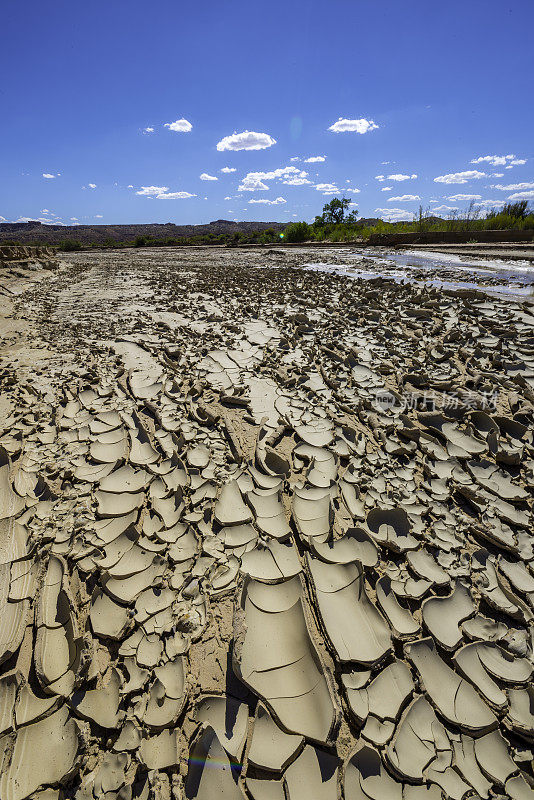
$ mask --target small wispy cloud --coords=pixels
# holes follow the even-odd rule
[[[218,179],[217,177],[204,172],[205,173],[200,174],[200,180],[207,181],[217,181]]]
[[[521,159],[516,157],[515,154],[510,154],[501,156],[493,155],[488,155],[479,157],[472,159],[470,163],[474,164],[485,163],[491,164],[493,166],[506,166],[507,168],[520,165],[524,165],[526,163],[526,159]]]
[[[357,119],[349,119],[340,117],[336,122],[329,126],[328,130],[336,133],[347,132],[355,132],[359,134],[363,134],[375,130],[379,127],[373,120],[369,120],[365,118]]]
[[[145,134],[145,135],[154,133],[155,130],[153,126],[148,126],[142,129],[142,133]]]
[[[56,176],[54,174],[48,173],[42,173],[42,177],[46,179],[54,179]]]
[[[287,201],[282,197],[278,197],[274,200],[270,200],[263,198],[257,198],[259,199],[252,198],[248,201],[250,205],[251,204],[261,204],[274,205],[285,204]]]
[[[176,192],[164,192],[157,195],[155,199],[160,200],[166,200],[187,199],[193,197],[197,197],[197,195],[186,191],[178,191]]]
[[[313,156],[306,159],[304,159],[304,163],[316,163],[323,162],[327,161],[325,156]]]
[[[168,128],[170,131],[177,132],[191,132],[193,125],[187,120],[182,118],[172,122],[168,123],[164,123],[164,127]]]
[[[458,210],[458,207],[453,206],[449,206],[442,204],[444,205],[435,206],[432,210],[432,212],[438,212],[443,213],[447,212],[456,211]]]
[[[387,180],[398,182],[404,182],[402,181],[417,179],[418,175],[416,174],[409,174],[411,175],[400,173],[395,174],[391,174],[387,176]]]
[[[483,196],[476,194],[457,194],[446,197],[446,199],[453,202],[458,202],[476,200],[481,200]]]
[[[393,196],[388,198],[386,202],[407,202],[420,201],[421,197],[419,195],[406,194],[399,196]]]
[[[384,220],[392,222],[409,220],[413,218],[413,214],[404,209],[388,208],[375,208],[375,213],[379,214]]]
[[[98,186],[94,183],[89,183],[88,186],[90,189],[96,189],[97,187]]]
[[[268,148],[276,144],[276,140],[268,134],[259,132],[245,130],[239,133],[235,132],[231,135],[225,137],[218,142],[216,147],[218,151],[260,150]]]
[[[234,168],[226,166],[227,167],[223,167],[220,171],[223,173],[227,174],[236,172],[236,168]]]
[[[295,186],[306,185],[310,185],[312,182],[308,179],[304,177],[300,177],[294,176],[296,177],[291,177],[286,179],[282,181],[283,184]]]
[[[480,207],[483,208],[495,208],[493,207],[504,205],[504,201],[502,200],[484,200],[476,204]]]
[[[386,192],[392,191],[392,187],[388,186],[381,188],[381,191]]]

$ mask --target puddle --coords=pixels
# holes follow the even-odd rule
[[[325,251],[343,259],[346,263],[326,263],[319,261],[305,262],[302,266],[305,270],[326,272],[356,279],[369,280],[379,278],[391,279],[398,283],[408,282],[418,285],[426,285],[448,289],[478,289],[491,295],[519,299],[529,298],[534,290],[534,265],[527,261],[486,260],[478,258],[473,259],[456,255],[435,253],[423,254],[411,251],[393,252],[389,251],[371,254],[367,250],[347,250],[340,251]]]

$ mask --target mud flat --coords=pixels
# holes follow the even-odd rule
[[[534,305],[524,296],[488,293],[501,278],[455,271],[454,288],[434,284],[440,265],[403,276],[357,276],[354,268],[371,271],[362,254],[337,254],[189,248],[75,254],[59,271],[39,271],[19,285],[12,275],[0,342],[0,797],[4,800],[215,800],[412,800],[448,798],[532,798],[534,561],[532,503],[534,487]]]

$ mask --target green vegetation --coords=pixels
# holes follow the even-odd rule
[[[137,248],[148,247],[187,246],[214,245],[224,246],[257,245],[266,245],[280,242],[281,234],[270,227],[265,230],[217,234],[212,233],[194,236],[157,238],[149,235],[137,235],[134,240],[126,241],[117,241],[108,237],[102,242],[83,243],[77,240],[68,239],[56,244],[45,243],[46,245],[55,247],[62,252],[70,252],[82,250],[101,249],[116,249],[133,247]],[[311,231],[310,227],[305,223],[295,223],[298,225],[302,224]],[[32,242],[33,246],[44,243]]]
[[[303,242],[312,238],[312,227],[305,222],[296,222],[288,225],[285,229],[283,235],[284,241],[291,243]]]
[[[527,201],[506,204],[500,211],[491,211],[482,217],[480,208],[473,201],[463,213],[454,211],[445,219],[434,216],[428,208],[425,212],[421,206],[412,221],[396,222],[388,222],[381,220],[372,220],[358,219],[356,210],[347,213],[351,203],[351,199],[335,197],[323,207],[323,213],[316,217],[312,225],[307,227],[309,232],[305,239],[312,241],[348,242],[366,238],[375,234],[442,232],[457,232],[495,230],[534,230],[534,210],[529,210]],[[290,230],[305,230],[306,223],[292,223],[284,233],[284,240],[289,241],[304,241],[303,237],[295,239],[289,238]]]
[[[78,251],[84,249],[82,243],[76,240],[68,239],[62,242],[58,247],[58,250],[64,252],[69,252]]]

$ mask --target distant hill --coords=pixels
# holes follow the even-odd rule
[[[96,245],[114,242],[130,242],[140,235],[162,240],[173,238],[240,233],[249,233],[255,231],[262,231],[270,228],[281,232],[288,223],[272,222],[236,222],[220,219],[203,225],[176,225],[172,223],[159,224],[107,225],[84,225],[68,226],[43,224],[37,221],[32,221],[21,223],[0,223],[0,242],[15,241],[21,244],[36,244],[51,245],[60,244],[66,240],[76,240],[85,245],[92,244]]]

